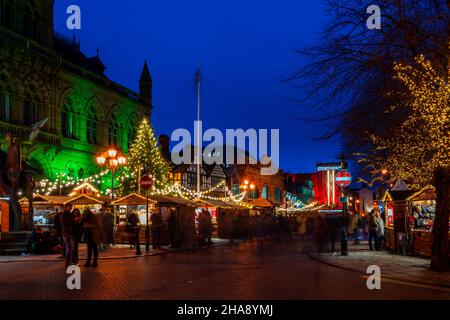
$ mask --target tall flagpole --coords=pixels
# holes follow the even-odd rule
[[[197,119],[198,123],[197,128],[197,195],[198,199],[200,197],[201,181],[201,160],[200,162],[201,156],[201,148],[200,127],[200,76],[200,64],[198,64],[196,76],[197,84],[197,93],[198,97],[197,106]]]

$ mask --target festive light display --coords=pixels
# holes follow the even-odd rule
[[[155,178],[155,187],[164,188],[168,183],[168,176],[170,169],[169,165],[162,155],[153,131],[147,119],[143,119],[140,124],[138,130],[135,140],[129,149],[127,170],[132,174],[120,179],[119,192],[123,195],[137,191],[138,185],[137,179],[140,171],[141,175],[145,173],[150,175]]]
[[[403,95],[402,104],[394,105],[388,112],[401,112],[407,115],[405,120],[403,120],[389,137],[371,136],[374,147],[370,154],[360,154],[359,162],[368,168],[374,176],[374,180],[383,178],[382,172],[386,170],[390,173],[390,183],[399,178],[407,181],[410,187],[417,188],[431,184],[434,171],[437,167],[450,165],[450,68],[446,68],[445,74],[438,72],[424,56],[419,56],[415,61],[415,65],[409,66],[398,63],[394,66],[397,78],[406,90],[398,94]]]

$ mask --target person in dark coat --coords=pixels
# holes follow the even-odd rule
[[[151,220],[152,226],[151,224],[152,236],[152,244],[153,250],[157,248],[161,249],[161,229],[163,221],[159,212],[156,212],[151,215]]]
[[[62,229],[61,218],[62,212],[59,212],[57,208],[56,210],[53,217],[54,227],[56,234],[58,245],[61,245],[62,249],[62,253],[61,257],[65,258],[65,245],[64,240],[62,234]]]
[[[65,258],[65,264],[66,269],[71,263],[72,265],[74,242],[75,227],[76,223],[75,216],[73,213],[71,204],[67,204],[64,211],[61,216],[62,234],[65,244]]]
[[[108,248],[110,244],[115,245],[114,240],[113,232],[114,228],[114,216],[111,211],[110,207],[106,207],[104,211],[103,219],[104,235],[104,243]]]
[[[137,213],[133,209],[130,213],[130,214],[128,218],[127,225],[128,230],[127,231],[130,235],[130,245],[133,243],[136,249],[136,255],[141,255],[140,240],[139,234],[140,232],[140,221]]]
[[[88,253],[87,260],[84,266],[87,268],[92,266],[93,267],[98,267],[99,245],[101,243],[103,230],[102,229],[102,223],[100,215],[95,215],[90,209],[86,209],[83,214],[82,225],[83,223],[83,229],[85,233],[85,238],[87,243],[88,249]],[[92,256],[94,261],[91,263]]]
[[[81,219],[82,221],[81,213],[79,209],[75,208],[73,211],[73,214],[75,218],[74,220],[73,233],[74,239],[73,246],[72,263],[74,264],[78,264],[79,256],[78,248],[82,238],[82,226]]]
[[[168,224],[169,237],[170,241],[170,247],[173,248],[177,246],[176,240],[177,220],[177,214],[175,209],[171,208],[169,210],[169,215],[167,220]]]

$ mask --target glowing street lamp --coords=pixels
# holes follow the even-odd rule
[[[111,199],[114,199],[114,183],[115,173],[116,169],[120,166],[124,166],[126,164],[127,160],[124,154],[116,149],[115,147],[111,147],[106,151],[101,153],[100,155],[96,157],[97,164],[100,166],[106,165],[111,171]]]

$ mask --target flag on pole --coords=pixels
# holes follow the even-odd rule
[[[48,117],[38,122],[33,125],[32,124],[32,129],[29,138],[29,142],[34,142],[32,141],[36,138],[40,131],[45,125],[49,119]]]

